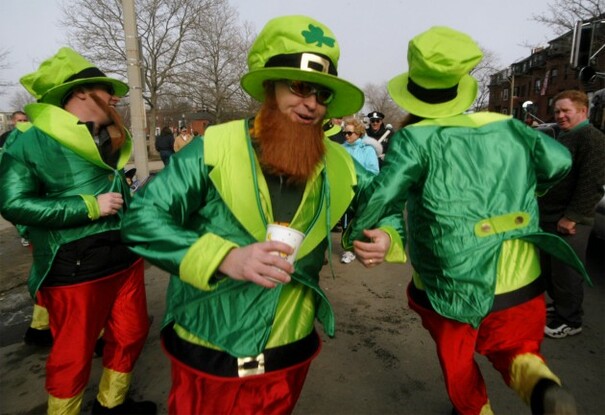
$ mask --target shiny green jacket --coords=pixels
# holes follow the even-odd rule
[[[267,185],[252,146],[247,123],[241,120],[208,128],[203,138],[196,139],[170,160],[170,164],[135,195],[131,207],[125,217],[122,231],[123,237],[136,253],[172,274],[167,295],[167,306],[164,325],[175,322],[196,336],[217,346],[235,356],[255,356],[262,352],[269,337],[282,287],[267,289],[246,281],[237,281],[218,274],[217,269],[230,249],[265,240],[267,224],[273,221],[272,205]],[[298,254],[292,279],[314,290],[316,315],[329,335],[334,335],[334,313],[318,282],[331,229],[350,205],[356,203],[355,192],[368,186],[372,177],[337,144],[326,139],[325,161],[307,183],[301,203],[290,225],[306,234]],[[397,214],[387,214],[379,224],[389,229],[393,242],[389,255],[391,261],[404,261],[401,221],[402,211]]]
[[[496,284],[498,263],[503,243],[508,240],[523,239],[570,262],[588,278],[582,265],[569,246],[560,238],[539,230],[536,193],[543,193],[565,176],[572,166],[568,150],[554,140],[514,119],[494,113],[477,113],[437,120],[426,120],[402,129],[392,138],[384,166],[370,188],[365,191],[360,200],[360,214],[351,224],[345,237],[349,240],[361,238],[363,229],[372,227],[393,205],[403,208],[407,201],[409,242],[409,253],[413,267],[420,277],[433,308],[443,316],[477,326],[492,308]],[[530,282],[529,276],[518,275],[518,288]],[[516,264],[510,264],[508,268],[512,271]]]
[[[100,193],[121,192],[127,204],[131,193],[123,176],[123,168],[130,156],[132,146],[129,136],[122,149],[117,168],[113,168],[104,163],[86,125],[80,123],[76,117],[58,107],[46,104],[30,104],[24,108],[34,127],[22,133],[4,151],[0,164],[0,212],[4,218],[16,225],[26,226],[33,249],[33,263],[28,280],[29,292],[33,297],[49,271],[56,253],[60,246],[89,235],[119,229],[122,213],[101,218],[96,197]]]

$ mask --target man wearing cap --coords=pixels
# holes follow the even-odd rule
[[[363,94],[358,88],[337,76],[339,45],[329,27],[307,16],[286,16],[270,20],[257,37],[248,55],[249,72],[241,79],[242,88],[263,104],[254,118],[208,127],[203,138],[192,142],[136,196],[126,216],[122,232],[135,251],[171,273],[162,339],[172,365],[172,387],[169,397],[169,412],[183,414],[208,413],[290,414],[300,394],[310,363],[320,350],[320,341],[313,324],[316,317],[330,336],[334,334],[334,313],[318,282],[326,250],[330,248],[330,231],[351,203],[355,206],[355,192],[368,186],[373,177],[351,159],[341,146],[325,137],[322,120],[354,113],[363,106]],[[373,242],[359,244],[360,260],[366,264],[404,260],[400,211],[385,216],[376,229],[365,232]],[[281,257],[292,253],[292,246],[276,241],[264,241],[268,224],[278,222],[305,234],[293,265]]]
[[[418,313],[435,342],[448,394],[457,414],[492,414],[482,375],[474,359],[475,352],[485,355],[512,389],[516,391],[535,413],[575,413],[574,399],[548,367],[540,353],[545,318],[544,291],[537,248],[561,257],[587,277],[584,268],[569,246],[560,238],[539,230],[536,193],[544,193],[568,173],[571,162],[569,152],[553,139],[515,119],[496,113],[464,114],[476,97],[478,82],[468,74],[482,60],[482,52],[476,43],[465,34],[446,27],[434,27],[410,40],[408,51],[409,72],[396,77],[388,83],[389,93],[395,102],[412,115],[414,123],[401,130],[391,139],[389,153],[381,172],[360,198],[359,213],[344,238],[358,239],[395,205],[402,209],[406,203],[408,214],[409,250],[414,272],[408,291],[409,306]]]
[[[388,149],[389,140],[394,134],[392,127],[387,127],[384,123],[384,119],[385,117],[383,113],[378,111],[373,111],[367,114],[369,125],[366,129],[366,140],[374,139],[380,146],[380,153],[378,154],[380,166],[382,166],[385,154]],[[375,146],[375,143],[369,142],[368,144]]]
[[[116,102],[128,92],[128,86],[120,81],[110,78],[72,49],[65,47],[41,64],[38,70],[21,78],[21,84],[39,101],[24,108],[33,125],[7,148],[0,163],[0,212],[9,221],[26,227],[33,246],[33,263],[27,285],[32,296],[38,295],[48,310],[50,327],[54,342],[46,364],[46,388],[49,394],[48,414],[80,414],[83,394],[89,379],[94,348],[99,333],[104,330],[103,372],[99,385],[99,392],[92,408],[92,414],[155,414],[157,405],[150,401],[136,402],[127,398],[133,367],[143,347],[149,328],[143,273],[143,261],[122,244],[120,236],[121,219],[130,197],[123,170],[132,150],[131,138],[115,109]]]

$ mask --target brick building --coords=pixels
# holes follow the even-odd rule
[[[591,63],[591,68],[600,74],[587,81],[580,80],[580,67],[574,68],[570,62],[572,45],[573,31],[568,32],[557,38],[550,41],[547,47],[533,50],[530,56],[514,63],[506,69],[491,75],[489,89],[490,93],[488,110],[506,114],[512,114],[515,118],[524,119],[526,115],[521,105],[527,101],[533,101],[532,112],[536,117],[545,122],[553,122],[552,99],[558,92],[568,89],[584,90],[591,98],[596,91],[605,88],[605,57],[605,51],[596,53],[599,48],[605,44],[605,19],[596,19],[600,22],[594,25],[595,30],[591,32],[592,47],[590,54],[596,54],[595,58]],[[585,70],[583,75],[589,72]]]

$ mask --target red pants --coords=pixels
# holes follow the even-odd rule
[[[478,329],[474,329],[471,325],[446,318],[433,311],[419,305],[412,299],[408,286],[408,296],[409,306],[421,316],[423,326],[429,331],[435,343],[448,394],[452,403],[459,414],[479,414],[482,408],[488,401],[485,383],[474,357],[475,351],[487,357],[496,370],[500,372],[505,382],[510,386],[510,369],[513,359],[520,354],[531,353],[540,357],[540,346],[544,336],[545,314],[545,302],[542,294],[527,302],[510,308],[490,313],[482,322]]]
[[[312,357],[298,364],[284,369],[241,378],[233,377],[220,377],[208,374],[192,368],[182,363],[167,352],[171,361],[172,381],[168,405],[169,414],[176,415],[205,414],[262,415],[282,415],[291,413],[300,395],[311,362],[320,352],[320,346]]]
[[[105,344],[103,351],[103,366],[118,372],[125,373],[131,372],[135,362],[142,350],[149,330],[149,318],[147,312],[144,278],[144,260],[139,260],[127,269],[103,278],[79,284],[65,286],[43,287],[39,291],[43,304],[48,308],[50,327],[54,341],[46,366],[46,388],[50,395],[59,398],[72,398],[86,388],[89,379],[95,344],[101,330],[105,329],[103,337]]]

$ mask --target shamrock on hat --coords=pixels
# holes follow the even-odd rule
[[[307,16],[296,15],[275,18],[269,21],[261,31],[252,46],[248,56],[249,72],[242,77],[241,84],[244,90],[257,100],[263,101],[265,93],[263,83],[268,80],[299,80],[321,85],[333,91],[334,97],[327,106],[327,118],[349,115],[357,112],[364,104],[364,94],[359,88],[337,76],[337,66],[340,53],[339,45],[332,31],[323,24]]]

